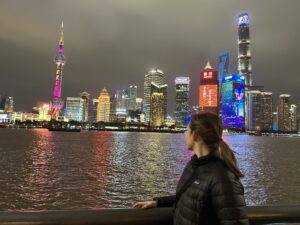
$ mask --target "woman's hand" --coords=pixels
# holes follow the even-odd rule
[[[146,209],[153,208],[157,207],[157,201],[144,201],[142,202],[136,202],[133,206],[133,208],[137,208]]]

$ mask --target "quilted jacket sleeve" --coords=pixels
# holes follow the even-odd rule
[[[224,225],[249,225],[249,222],[246,210],[246,206],[244,196],[244,191],[243,187],[241,183],[238,179],[216,179],[212,183],[211,190],[210,190],[212,202],[213,207],[216,213],[218,218],[219,224]]]
[[[152,200],[157,201],[157,207],[172,207],[175,202],[175,195],[173,196],[168,196],[160,197],[156,197]]]

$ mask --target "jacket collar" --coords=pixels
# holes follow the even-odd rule
[[[201,156],[199,159],[198,157],[195,153],[191,159],[192,166],[194,169],[200,166],[207,164],[211,162],[220,159],[215,155],[217,154],[211,153],[205,156]]]

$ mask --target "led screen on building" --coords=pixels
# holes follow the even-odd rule
[[[200,86],[199,95],[199,104],[200,108],[213,107],[217,107],[218,105],[218,85],[202,85]]]
[[[245,126],[245,120],[244,116],[245,112],[245,97],[244,78],[243,76],[235,75],[231,75],[224,78],[222,88],[222,119],[223,125],[224,127],[233,128],[244,128]]]

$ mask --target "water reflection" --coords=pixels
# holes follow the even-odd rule
[[[173,194],[177,183],[184,167],[191,157],[193,153],[187,150],[185,145],[184,134],[139,133],[129,132],[83,132],[79,133],[57,132],[49,132],[43,129],[29,130],[18,130],[0,129],[0,210],[24,210],[102,208],[113,208],[130,207],[135,200],[150,199],[154,196],[159,196]],[[223,137],[236,152],[241,169],[245,173],[245,177],[242,181],[245,187],[246,202],[250,205],[277,204],[300,204],[300,154],[299,150],[300,138],[276,137],[257,137],[245,135],[227,135]]]

